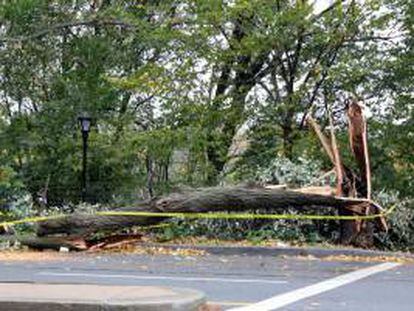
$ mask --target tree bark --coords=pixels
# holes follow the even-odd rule
[[[84,240],[80,237],[22,237],[18,238],[19,242],[23,245],[31,248],[41,250],[45,249],[49,249],[60,250],[61,246],[67,248],[68,250],[79,251],[87,250],[88,246]]]
[[[360,190],[360,195],[367,198],[367,199],[371,199],[371,176],[369,156],[367,137],[367,126],[365,118],[363,114],[362,108],[357,102],[353,101],[347,106],[347,112],[349,123],[349,136],[351,149],[354,156],[359,169],[361,180],[362,186]]]
[[[367,125],[361,105],[354,100],[347,104],[347,113],[349,124],[349,132],[350,146],[359,170],[360,182],[360,186],[358,190],[358,194],[360,197],[364,197],[370,200],[371,198],[371,175],[369,154],[367,136]],[[363,246],[373,244],[374,236],[374,229],[370,224],[365,221],[357,221],[360,231],[357,237],[358,243]],[[382,218],[381,220],[385,222]]]
[[[305,209],[309,207],[347,209],[353,213],[364,214],[367,206],[373,207],[373,211],[379,211],[376,207],[365,200],[349,199],[277,189],[249,188],[231,187],[233,188],[206,188],[191,192],[171,194],[167,196],[143,202],[134,207],[118,209],[115,211],[177,212],[186,212],[190,213],[223,211],[230,212],[252,210],[280,211],[290,207],[301,209]],[[108,230],[112,231],[133,226],[143,226],[155,224],[166,219],[162,217],[120,216],[105,216],[85,214],[74,214],[68,216],[39,223],[37,229],[37,236],[53,234],[87,235],[102,230]]]

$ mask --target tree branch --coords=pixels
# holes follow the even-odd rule
[[[332,149],[332,145],[328,138],[323,134],[321,129],[320,127],[314,119],[310,116],[308,116],[306,120],[307,120],[308,124],[312,127],[320,141],[326,153],[334,166],[336,165],[335,160],[334,154]]]

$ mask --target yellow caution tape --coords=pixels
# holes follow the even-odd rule
[[[52,219],[56,219],[64,217],[68,215],[61,214],[61,215],[44,216],[34,217],[29,217],[19,220],[10,221],[2,222],[1,221],[0,226],[8,226],[20,224],[29,223],[35,223],[45,221]]]
[[[106,216],[128,216],[149,217],[172,218],[197,219],[234,219],[249,220],[256,219],[279,220],[279,219],[286,220],[371,220],[382,217],[386,217],[396,209],[397,204],[395,204],[386,211],[378,214],[372,215],[350,216],[352,215],[310,215],[288,214],[262,214],[240,213],[225,213],[221,212],[211,213],[172,212],[147,212],[125,211],[103,211],[94,213],[93,215]],[[62,215],[58,215],[35,217],[30,217],[19,220],[9,221],[0,223],[0,226],[9,226],[18,224],[43,222],[49,220],[62,218],[71,215],[60,214]]]
[[[385,217],[394,211],[397,205],[396,204],[386,211],[378,214],[372,215],[355,216],[347,215],[310,215],[288,214],[260,214],[238,213],[224,213],[220,212],[212,213],[202,213],[180,212],[156,212],[112,211],[97,212],[96,215],[109,216],[130,216],[153,217],[170,218],[175,217],[179,218],[202,219],[240,219],[244,220],[255,219],[265,219],[274,220],[278,219],[297,220],[370,220],[382,217]]]

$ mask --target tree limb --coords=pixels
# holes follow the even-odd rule
[[[335,167],[335,159],[334,154],[332,149],[332,145],[328,138],[323,134],[321,128],[311,116],[308,116],[307,119],[308,124],[312,127],[320,141],[326,153],[331,161],[331,162]]]

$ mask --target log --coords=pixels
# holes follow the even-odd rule
[[[38,250],[49,249],[60,250],[62,246],[69,250],[76,251],[88,250],[88,246],[85,240],[81,237],[34,237],[28,236],[30,237],[21,237],[17,240],[23,245]]]
[[[117,234],[100,237],[95,237],[93,236],[89,239],[79,236],[71,235],[73,236],[33,236],[29,235],[21,236],[13,236],[5,241],[7,241],[14,243],[19,242],[21,245],[26,246],[32,249],[38,250],[51,249],[59,251],[62,247],[66,248],[70,251],[86,251],[84,250],[93,251],[103,249],[111,249],[123,247],[137,242],[141,240],[142,234],[132,233],[134,234]]]
[[[375,211],[379,212],[378,207],[363,199],[349,199],[278,189],[227,187],[217,187],[213,188],[206,188],[191,192],[171,194],[160,198],[155,198],[149,201],[143,202],[134,207],[117,209],[116,211],[135,211],[160,212],[213,212],[222,211],[231,212],[263,209],[270,212],[280,211],[289,207],[303,209],[308,207],[345,209],[358,214],[364,214],[367,205],[372,207]],[[42,236],[54,234],[87,235],[102,230],[118,230],[126,227],[151,225],[167,219],[160,217],[122,216],[111,216],[84,214],[73,214],[61,218],[49,220],[38,224],[37,235]]]

